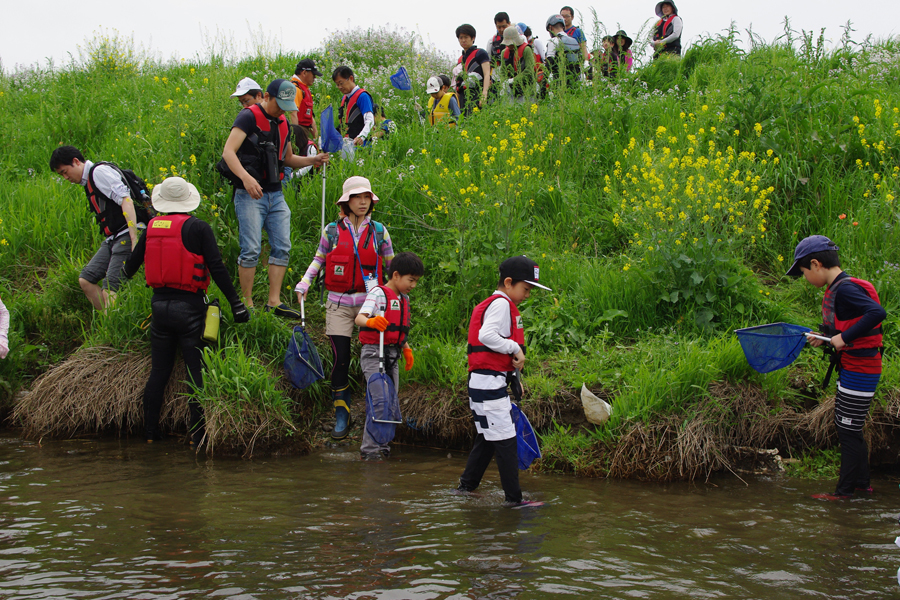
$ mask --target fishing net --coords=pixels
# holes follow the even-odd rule
[[[376,443],[382,445],[390,443],[394,439],[396,425],[400,423],[402,418],[397,393],[392,379],[385,373],[375,373],[370,376],[367,384],[366,397],[366,430]]]
[[[321,148],[323,152],[330,153],[334,153],[340,151],[343,147],[343,139],[341,135],[335,128],[334,123],[333,107],[329,105],[322,112],[320,119]]]
[[[511,415],[516,431],[517,444],[518,466],[519,470],[527,470],[531,464],[536,459],[541,458],[541,454],[536,434],[526,416],[515,403],[511,403]]]
[[[737,336],[748,362],[753,369],[761,373],[766,373],[786,367],[796,359],[807,341],[805,333],[812,331],[805,327],[784,323],[776,323],[735,330]]]
[[[314,345],[305,330],[303,326],[298,325],[293,328],[287,351],[285,355],[284,366],[287,377],[297,389],[305,389],[317,381],[324,378],[324,373],[320,357]]]
[[[403,91],[407,91],[412,90],[411,81],[405,67],[401,66],[397,72],[390,77],[391,84],[397,89]]]

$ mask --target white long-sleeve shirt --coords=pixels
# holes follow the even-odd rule
[[[510,317],[510,306],[512,302],[506,294],[500,291],[495,291],[492,297],[502,297],[507,301],[493,301],[484,312],[482,325],[478,334],[479,342],[494,352],[511,355],[518,353],[521,349],[518,343],[510,339],[512,332],[512,325]]]
[[[9,348],[8,334],[10,323],[10,315],[8,310],[0,299],[0,358],[5,358]]]

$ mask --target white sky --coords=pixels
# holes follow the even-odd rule
[[[264,3],[241,0],[157,0],[153,2],[82,0],[46,0],[38,6],[23,2],[9,2],[3,10],[5,32],[0,38],[0,60],[6,73],[24,65],[68,62],[68,54],[78,57],[77,47],[100,30],[117,31],[165,59],[205,56],[206,40],[216,36],[230,38],[244,54],[262,30],[266,40],[279,41],[286,51],[301,52],[315,49],[329,32],[360,26],[389,24],[420,32],[426,42],[454,55],[459,52],[454,33],[456,25],[470,22],[478,32],[478,43],[483,47],[493,27],[493,14],[504,9],[515,22],[525,21],[542,39],[547,37],[542,23],[562,6],[545,1],[529,0],[476,3],[465,9],[452,8],[465,2],[423,2],[411,0],[318,2]],[[719,33],[734,20],[741,31],[750,26],[768,42],[781,34],[784,15],[790,16],[794,29],[816,30],[826,27],[826,37],[835,44],[842,36],[840,26],[850,19],[857,32],[854,37],[858,42],[871,32],[878,39],[898,33],[897,0],[814,1],[810,0],[676,0],[684,25],[684,39],[691,40],[706,32]],[[590,30],[591,5],[611,33],[621,27],[632,35],[654,14],[655,0],[589,4],[568,0]],[[263,15],[263,6],[279,6],[270,16]]]

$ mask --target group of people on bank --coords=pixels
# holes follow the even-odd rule
[[[210,225],[191,215],[202,199],[194,184],[173,176],[154,187],[150,201],[160,216],[148,217],[139,178],[112,163],[88,161],[76,147],[60,146],[51,153],[50,168],[68,181],[81,186],[105,240],[78,277],[81,286],[94,308],[104,310],[113,302],[123,278],[132,278],[143,265],[146,283],[153,288],[151,329],[152,368],[143,394],[146,441],[160,440],[159,419],[163,394],[180,347],[192,385],[202,387],[202,341],[208,285],[214,280],[228,302],[236,324],[251,320],[253,287],[265,230],[269,241],[267,298],[262,309],[282,318],[297,319],[301,315],[282,300],[280,292],[289,262],[291,212],[284,199],[283,185],[290,172],[325,165],[331,156],[315,151],[318,134],[310,87],[320,73],[311,59],[300,60],[291,79],[275,79],[264,90],[248,77],[240,82],[233,95],[242,106],[224,143],[219,170],[235,187],[234,201],[239,230],[238,291],[222,258]],[[415,359],[410,342],[410,294],[426,271],[422,260],[411,251],[396,253],[387,227],[371,218],[379,200],[368,178],[357,176],[348,178],[336,203],[340,215],[323,229],[315,255],[294,289],[301,303],[318,277],[327,291],[325,332],[332,346],[333,364],[330,380],[335,420],[331,435],[336,441],[346,438],[352,429],[350,380],[351,340],[357,329],[362,348],[360,364],[366,380],[378,369],[377,346],[380,333],[385,335],[387,371],[399,387],[399,359],[411,370]],[[500,264],[498,286],[471,314],[467,340],[469,401],[478,434],[458,488],[464,494],[476,490],[492,457],[496,458],[507,502],[525,506],[518,481],[515,428],[511,416],[510,386],[525,363],[524,326],[517,305],[535,288],[541,288],[539,264],[525,256],[514,256]],[[884,311],[861,279],[831,290],[833,282],[844,283],[834,245],[822,242],[798,246],[790,276],[802,273],[813,285],[830,285],[822,312],[833,327],[833,346],[849,355],[860,373],[842,377],[839,398],[846,409],[841,415],[842,473],[837,495],[846,495],[847,489],[869,487],[861,430],[880,370],[880,353],[872,353]],[[456,114],[487,101],[494,59],[530,66],[559,52],[576,54],[585,50],[576,32],[567,33],[573,12],[566,7],[547,22],[553,39],[535,54],[528,30],[512,27],[505,12],[497,23],[499,47],[481,51],[474,46],[475,29],[465,24],[456,30],[463,51],[454,91],[472,92],[451,95],[451,79],[443,75],[428,79],[427,90],[432,96],[430,123],[434,123],[434,104],[450,108],[457,99]],[[358,148],[377,135],[374,100],[356,82],[351,68],[337,67],[331,77],[341,93],[339,128],[347,143]],[[680,52],[681,23],[673,2],[664,0],[657,5],[660,21],[654,45],[661,52]],[[198,401],[190,399],[190,444],[199,446],[204,440],[203,414]],[[363,426],[361,458],[381,460],[390,455],[389,445],[377,443]],[[628,67],[629,38],[621,31],[609,41],[616,69]],[[0,359],[7,352],[8,313],[0,302]],[[513,76],[510,86],[516,92],[524,89]]]

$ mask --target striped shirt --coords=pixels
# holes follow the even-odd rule
[[[325,266],[326,255],[332,251],[332,242],[327,233],[327,226],[322,232],[318,247],[314,258],[304,275],[295,287],[295,292],[303,294],[307,292],[321,269]],[[363,305],[367,296],[367,292],[335,292],[328,290],[328,300],[339,306],[359,307]],[[386,227],[383,227],[383,238],[376,253],[385,259],[385,271],[386,273],[394,256],[394,252],[390,236]],[[367,215],[356,231],[348,217],[344,217],[343,221],[353,237],[354,245],[366,233],[366,227],[370,226],[371,220]]]

